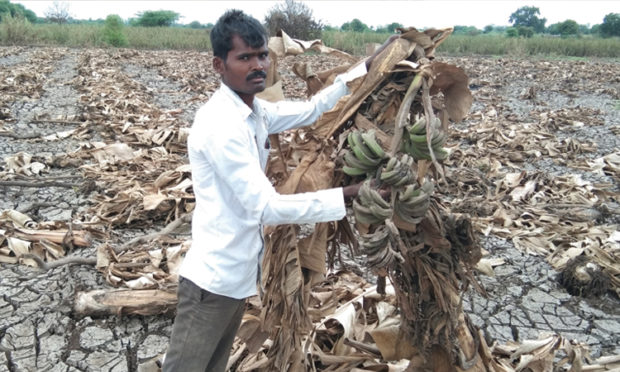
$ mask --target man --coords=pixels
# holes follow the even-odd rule
[[[268,134],[312,124],[325,111],[333,107],[340,97],[348,93],[346,82],[365,74],[374,56],[354,69],[338,77],[333,84],[316,95],[308,102],[285,102],[271,103],[255,98],[255,94],[264,90],[266,74],[269,64],[266,32],[258,21],[237,10],[230,10],[221,17],[211,32],[214,68],[221,76],[222,85],[197,113],[188,140],[188,149],[196,201],[192,226],[192,244],[180,269],[177,314],[163,368],[163,372],[224,371],[233,341],[241,321],[246,297],[255,296],[263,249],[262,225],[323,222],[338,220],[346,215],[344,199],[357,195],[358,185],[293,195],[279,195],[264,174],[269,150]]]

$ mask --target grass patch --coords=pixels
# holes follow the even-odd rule
[[[438,48],[438,53],[454,55],[499,55],[524,56],[558,56],[615,58],[620,57],[620,38],[601,38],[595,37],[563,38],[538,35],[531,38],[508,38],[501,35],[479,35],[475,36],[451,35]]]
[[[210,50],[211,46],[208,31],[201,29],[163,27],[162,27],[126,27],[125,32],[127,36],[128,46],[132,48],[145,49],[170,49],[193,50]]]
[[[531,38],[510,38],[496,34],[471,36],[463,35],[451,35],[437,49],[438,54],[452,55],[531,56],[588,58],[593,57],[616,58],[620,57],[620,38],[603,38],[588,36],[573,38],[564,38],[536,35]],[[17,18],[5,17],[0,24],[0,44],[9,45],[59,45],[73,47],[106,47],[110,45],[109,30],[107,37],[103,25],[93,24],[75,24],[69,25],[47,24],[31,24],[23,19]],[[127,27],[122,27],[122,33],[126,38],[127,44],[121,43],[130,48],[153,49],[210,50],[211,46],[207,30],[175,27]],[[391,35],[387,33],[361,32],[323,31],[321,37],[325,45],[356,55],[365,55],[367,43],[382,43]]]
[[[384,33],[364,32],[364,33],[348,31],[323,31],[321,38],[324,44],[329,47],[333,48],[355,55],[365,55],[366,51],[366,44],[373,43],[378,43],[382,44],[391,34],[387,33],[383,34]]]
[[[0,25],[0,44],[7,45],[58,45],[72,47],[109,47],[106,37],[106,31],[103,25],[93,24],[76,24],[72,25],[46,24],[31,24],[26,21],[16,19],[9,22],[3,21]],[[126,47],[140,49],[178,49],[185,50],[189,49],[204,50],[210,50],[210,42],[207,31],[199,29],[168,27],[125,27],[122,29],[127,41]]]

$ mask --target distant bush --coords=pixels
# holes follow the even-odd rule
[[[506,29],[506,36],[510,38],[518,37],[519,35],[518,30],[514,27],[510,27]]]
[[[123,31],[124,25],[122,19],[117,15],[108,15],[105,21],[103,31],[103,38],[106,43],[112,46],[117,47],[124,47],[128,45],[126,36]]]
[[[394,22],[385,26],[377,27],[375,31],[375,32],[380,33],[395,33],[397,28],[401,28],[405,27],[400,23]]]
[[[173,25],[178,19],[180,15],[174,11],[164,10],[159,10],[157,11],[147,11],[138,13],[138,18],[134,20],[134,24],[132,24],[136,26],[151,27],[165,27]]]
[[[195,29],[206,28],[200,22],[196,21],[193,21],[187,25],[189,26],[187,27]]]
[[[473,26],[465,26],[457,25],[455,26],[454,27],[454,32],[453,30],[454,35],[464,35],[475,36],[481,34],[480,30]]]
[[[290,36],[294,38],[305,40],[315,39],[320,37],[322,28],[322,24],[314,19],[311,9],[303,3],[292,0],[288,0],[271,8],[265,18],[265,24],[270,35],[274,36],[278,31],[283,30]]]
[[[518,26],[517,29],[518,35],[522,37],[529,38],[531,38],[534,34],[535,31],[533,27],[525,26]]]
[[[344,23],[341,27],[342,32],[343,31],[350,32],[365,32],[370,31],[370,28],[365,23],[360,20],[356,18],[355,17],[352,21]]]

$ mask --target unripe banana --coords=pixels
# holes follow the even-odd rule
[[[439,130],[437,131],[436,131],[431,140],[431,146],[434,150],[444,145],[446,141],[446,135],[444,131]]]
[[[355,218],[357,222],[364,224],[377,224],[383,221],[383,219],[378,218],[371,212],[369,208],[361,205],[355,200],[353,200],[353,209]]]
[[[450,154],[448,150],[442,147],[439,148],[434,150],[434,153],[437,160],[445,160],[449,155]]]
[[[383,208],[376,204],[372,204],[368,207],[374,216],[382,221],[392,216],[392,209],[388,207],[389,208]]]
[[[407,223],[415,225],[422,221],[423,217],[414,217],[408,212],[402,209],[402,205],[400,203],[396,203],[394,207],[394,213],[397,214],[400,219]]]
[[[399,160],[395,157],[390,157],[390,158],[385,167],[386,172],[387,171],[390,171],[394,168],[398,161]]]
[[[427,140],[426,138],[426,134],[410,134],[409,138],[413,143],[416,146],[418,146],[422,144],[426,144]]]
[[[372,152],[376,158],[383,159],[387,156],[381,145],[377,141],[375,135],[376,131],[372,129],[368,131],[360,134],[364,143]]]
[[[399,178],[399,176],[400,168],[394,168],[394,169],[387,171],[382,171],[380,175],[380,180],[390,185],[396,182]]]
[[[426,132],[426,120],[424,116],[421,116],[409,129],[409,133],[414,134],[425,134]]]
[[[362,169],[358,168],[354,168],[347,165],[344,165],[342,169],[344,173],[350,176],[354,176],[352,177],[364,175],[366,174],[366,171]]]
[[[423,147],[411,146],[410,151],[411,149],[410,155],[416,160],[430,160],[432,159],[430,155],[430,153],[427,147],[426,143],[424,143]]]
[[[362,205],[368,207],[372,204],[374,203],[373,196],[371,192],[371,190],[369,186],[370,181],[366,180],[360,187],[358,192],[358,196]]]
[[[372,170],[373,168],[361,162],[351,151],[347,151],[345,150],[344,156],[344,160],[347,165],[354,168],[358,168],[363,170],[368,171]]]

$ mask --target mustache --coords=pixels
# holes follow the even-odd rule
[[[246,78],[247,81],[257,78],[264,78],[264,80],[267,76],[266,72],[265,72],[261,70],[257,70],[248,75]]]

